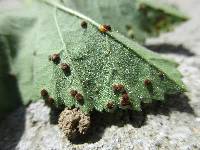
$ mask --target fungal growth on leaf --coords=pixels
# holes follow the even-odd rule
[[[124,85],[120,84],[114,84],[113,87],[114,92],[117,93],[124,93],[125,92]]]
[[[15,28],[7,25],[5,30],[0,30],[1,34],[13,34],[17,37],[20,32],[20,36],[29,40],[20,40],[20,49],[13,65],[14,71],[18,80],[20,90],[24,103],[28,103],[27,99],[37,99],[42,96],[46,104],[58,106],[63,105],[67,108],[71,108],[75,107],[86,113],[89,113],[94,110],[101,111],[109,111],[110,108],[116,109],[126,105],[135,110],[140,110],[140,106],[141,102],[149,103],[153,100],[164,100],[165,94],[170,94],[182,92],[185,90],[184,84],[182,83],[180,73],[176,70],[177,64],[171,61],[165,59],[134,42],[126,38],[119,33],[114,31],[110,32],[112,28],[108,25],[100,25],[93,20],[75,11],[71,11],[67,7],[63,6],[55,1],[35,1],[33,6],[25,14],[29,12],[32,16],[24,16],[23,13],[19,13],[24,17],[23,23],[16,19],[14,23],[19,26],[21,25],[27,32],[23,32],[22,28]],[[87,28],[86,32],[80,32],[80,23],[83,28]],[[31,17],[33,21],[37,18],[38,22],[30,22]],[[48,19],[48,24],[40,24]],[[38,52],[36,56],[30,55],[34,52]],[[34,41],[38,44],[30,44],[30,41]],[[70,20],[73,21],[74,26],[71,26]],[[51,10],[56,7],[56,11]],[[31,13],[37,11],[41,13]],[[5,20],[10,20],[7,16]],[[41,34],[35,34],[36,31]],[[51,54],[49,58],[50,63],[47,58]],[[129,29],[133,29],[130,25]],[[101,34],[102,31],[106,34]],[[14,14],[8,16],[15,16]]]
[[[60,55],[58,54],[54,54],[50,56],[49,60],[53,61],[53,63],[58,64],[60,63]]]
[[[48,106],[52,107],[54,103],[54,99],[52,97],[48,97],[46,101],[45,99],[45,104]]]
[[[149,79],[145,79],[144,81],[144,85],[147,86],[148,86],[152,83],[151,82]]]
[[[30,99],[36,100],[42,97],[47,105],[51,107],[57,107],[64,106],[65,110],[61,114],[59,120],[59,127],[69,138],[73,138],[77,134],[85,134],[91,120],[87,116],[92,111],[109,111],[121,108],[125,109],[127,108],[139,111],[142,102],[149,103],[156,100],[163,101],[166,94],[171,94],[183,92],[186,90],[184,85],[181,80],[181,75],[177,69],[177,63],[163,58],[159,55],[148,50],[136,42],[125,37],[114,30],[108,25],[99,24],[91,18],[77,12],[75,7],[73,11],[68,7],[68,3],[63,5],[56,1],[46,0],[35,0],[31,7],[26,8],[17,13],[8,12],[4,14],[0,14],[0,35],[19,37],[16,57],[10,57],[10,68],[16,75],[21,96],[24,104],[28,103]],[[139,26],[135,28],[132,24],[130,29],[134,31],[136,38],[142,34],[148,32],[142,30]],[[172,18],[177,12],[170,12],[167,8],[162,7],[163,10],[168,12]],[[138,13],[135,2],[133,5],[133,12]],[[4,24],[1,22],[12,22],[15,26]],[[7,44],[6,40],[2,40],[2,45],[6,47]],[[136,24],[142,20],[139,17],[134,19],[139,21]],[[5,67],[1,72],[8,72]],[[108,21],[112,26],[117,24]],[[109,13],[111,9],[104,12]],[[151,28],[148,27],[149,34]],[[33,56],[34,51],[37,55]],[[82,27],[88,30],[80,29]],[[34,41],[33,45],[30,41]],[[123,12],[127,13],[125,9]],[[182,17],[177,15],[176,17]],[[99,15],[104,16],[104,14]]]
[[[107,108],[110,110],[114,108],[114,104],[112,102],[108,102],[107,104]]]
[[[78,93],[75,95],[75,99],[79,102],[82,103],[83,102],[83,98],[82,94]]]
[[[63,62],[60,66],[61,68],[65,74],[69,74],[71,72],[70,67],[68,64],[64,63]]]
[[[48,93],[44,88],[43,90],[42,88],[41,93],[42,98],[44,98],[48,97]]]
[[[46,105],[50,107],[52,107],[54,103],[54,99],[50,96],[49,97],[49,93],[46,91],[48,90],[42,89],[40,93],[41,95],[41,96],[45,102]]]
[[[111,26],[109,25],[104,24],[99,26],[99,31],[104,33],[110,31],[111,31]]]
[[[81,27],[85,29],[87,28],[87,22],[86,21],[82,21],[81,23]]]
[[[126,93],[122,95],[121,100],[121,105],[124,106],[130,105],[129,98],[128,94]]]
[[[75,97],[78,92],[75,90],[71,90],[70,93],[71,96],[74,97]]]

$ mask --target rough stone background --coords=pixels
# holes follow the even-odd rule
[[[120,149],[125,150],[161,149],[200,150],[200,66],[200,0],[167,0],[170,2],[178,6],[192,18],[189,21],[176,28],[176,30],[170,33],[162,34],[159,38],[148,40],[146,45],[153,50],[158,52],[167,57],[171,58],[180,63],[179,69],[184,76],[183,81],[188,87],[189,91],[184,95],[169,97],[167,102],[165,104],[155,103],[145,108],[143,112],[138,113],[129,111],[117,112],[114,114],[102,114],[96,113],[92,114],[93,118],[92,122],[92,127],[87,136],[78,138],[71,142],[66,139],[60,131],[55,123],[56,121],[56,112],[52,112],[40,101],[33,103],[26,107],[22,107],[11,114],[0,124],[0,150],[10,150],[14,149],[25,150],[60,150],[64,149],[75,150],[95,150],[99,149],[112,150]],[[0,0],[0,7],[7,7],[9,2],[12,7],[19,4],[13,0],[4,1]]]

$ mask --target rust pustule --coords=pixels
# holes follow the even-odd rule
[[[123,84],[114,84],[112,87],[114,92],[119,93],[125,93],[125,89]]]
[[[48,96],[48,94],[47,90],[43,89],[42,88],[41,92],[40,92],[42,97],[44,98]]]
[[[82,21],[81,23],[81,27],[85,29],[87,28],[87,22],[86,21]]]
[[[149,79],[145,79],[144,81],[144,85],[147,86],[151,85],[151,81]]]
[[[51,60],[56,64],[59,64],[60,62],[60,55],[58,54],[54,54],[51,56]]]
[[[121,101],[121,105],[124,106],[130,105],[129,98],[128,94],[126,93],[122,95]]]
[[[75,96],[75,99],[79,102],[83,102],[83,95],[79,93],[78,92]]]
[[[71,90],[70,93],[71,96],[74,97],[75,97],[78,92],[75,90]]]
[[[104,24],[99,26],[99,31],[100,31],[104,33],[110,31],[111,31],[111,26],[109,25]]]
[[[114,107],[114,106],[113,102],[108,102],[107,105],[108,110],[109,109],[113,109]]]
[[[62,70],[66,73],[70,72],[70,66],[68,64],[64,63],[63,62],[60,66]]]
[[[54,99],[52,97],[48,97],[47,102],[46,100],[47,105],[51,106],[54,102]]]

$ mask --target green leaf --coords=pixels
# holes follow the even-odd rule
[[[160,2],[160,0],[63,0],[65,6],[71,8],[88,16],[96,21],[100,23],[104,23],[112,25],[113,28],[121,33],[126,36],[135,40],[139,42],[144,42],[146,38],[154,36],[159,36],[160,32],[164,32],[172,30],[174,26],[181,23],[186,20],[187,20],[187,16],[182,12],[175,7],[166,3]]]
[[[181,76],[176,67],[176,63],[161,58],[161,56],[150,51],[115,31],[103,33],[99,31],[99,24],[84,15],[62,5],[55,1],[33,1],[29,6],[14,13],[10,12],[7,14],[0,13],[0,34],[4,38],[7,36],[16,37],[18,43],[9,43],[9,47],[15,46],[16,55],[10,59],[11,72],[15,73],[18,80],[19,87],[24,104],[26,104],[31,100],[36,100],[41,97],[40,94],[42,89],[48,91],[49,97],[54,98],[56,107],[63,104],[67,107],[80,107],[81,110],[88,113],[94,109],[101,111],[105,110],[110,111],[109,107],[120,108],[124,104],[131,107],[135,110],[140,110],[140,102],[149,103],[153,100],[164,100],[165,94],[171,94],[185,91],[185,87],[181,80]],[[56,63],[48,59],[51,54],[59,54],[60,62]],[[124,86],[124,90],[117,93],[113,89],[113,85],[118,85],[121,84]],[[64,72],[61,68],[61,63],[67,63],[70,67],[70,72]],[[75,90],[82,95],[75,97],[71,96],[71,90]],[[81,28],[82,21],[87,21],[87,28]],[[129,98],[129,101],[122,101],[122,97],[126,100]],[[2,45],[7,45],[4,41]]]

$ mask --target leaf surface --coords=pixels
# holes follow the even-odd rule
[[[140,103],[149,103],[153,100],[164,100],[165,94],[171,94],[185,91],[185,87],[181,80],[181,76],[176,67],[176,63],[169,61],[150,51],[115,31],[103,33],[99,31],[99,24],[84,15],[64,6],[56,1],[33,1],[30,6],[17,12],[0,15],[0,34],[4,37],[8,36],[17,37],[17,43],[9,43],[9,48],[15,44],[15,48],[17,52],[13,58],[11,54],[7,55],[11,57],[10,64],[10,69],[17,77],[22,98],[25,105],[31,100],[36,100],[41,97],[40,93],[42,89],[47,90],[49,94],[55,101],[56,107],[63,104],[67,107],[80,107],[81,110],[87,113],[95,109],[99,111],[109,111],[108,104],[112,104],[113,108],[122,107],[131,107],[135,110],[140,110]],[[82,103],[81,103],[69,93],[74,89],[83,96]],[[48,59],[51,54],[59,54],[60,58],[60,62],[56,64]],[[124,86],[124,91],[120,93],[113,92],[113,85],[120,84]],[[67,63],[70,67],[70,73],[65,73],[61,68],[61,63]],[[81,28],[82,21],[87,21],[87,28]],[[127,99],[124,95],[129,97],[126,106],[122,105],[124,99]],[[4,41],[2,45],[7,45]]]
[[[141,43],[143,43],[148,37],[157,36],[162,32],[171,31],[175,25],[179,24],[184,21],[187,20],[187,16],[182,12],[175,7],[175,6],[164,3],[159,0],[63,0],[65,6],[71,8],[88,16],[96,21],[100,23],[104,23],[112,25],[113,29],[117,30],[124,35]]]

